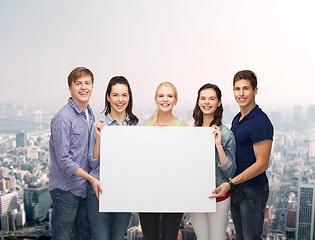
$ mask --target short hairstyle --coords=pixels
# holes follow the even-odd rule
[[[68,77],[68,86],[71,87],[72,83],[76,80],[82,77],[83,76],[90,76],[92,81],[92,85],[94,82],[94,77],[92,72],[88,69],[84,67],[78,67],[71,71],[71,72]]]
[[[235,86],[235,82],[239,81],[237,80],[242,80],[242,79],[250,81],[252,87],[254,90],[257,86],[257,79],[256,75],[253,71],[249,70],[243,70],[238,72],[234,75],[233,82],[233,86]]]

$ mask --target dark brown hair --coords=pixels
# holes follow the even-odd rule
[[[110,96],[111,90],[112,92],[112,87],[117,84],[121,84],[126,85],[128,89],[129,99],[128,105],[126,109],[126,113],[128,114],[130,120],[128,122],[129,125],[135,125],[138,123],[139,119],[134,115],[132,111],[133,105],[133,100],[131,88],[128,81],[125,77],[121,76],[115,76],[109,81],[106,92],[105,97],[105,107],[103,111],[105,115],[109,114],[111,111],[111,107],[109,101],[107,100],[107,96]]]
[[[222,96],[221,90],[214,84],[208,83],[204,85],[198,90],[198,94],[196,104],[193,113],[193,117],[195,121],[195,126],[202,126],[203,122],[203,114],[198,104],[198,103],[200,96],[201,91],[207,89],[212,89],[216,92],[217,98],[219,101],[220,103]],[[222,124],[223,107],[222,102],[221,102],[220,106],[218,106],[214,114],[214,118],[212,122],[211,121],[210,126],[214,125],[218,126]]]
[[[249,70],[243,70],[238,72],[234,75],[233,82],[233,88],[234,86],[236,81],[243,79],[245,80],[249,80],[253,89],[254,90],[257,86],[257,79],[256,75],[253,71]]]

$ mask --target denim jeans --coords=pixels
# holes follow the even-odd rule
[[[91,184],[89,183],[88,187],[87,196],[87,209],[89,222],[90,222],[92,238],[94,240],[123,240],[128,227],[129,221],[130,221],[131,213],[127,213],[99,212],[99,201],[96,197],[96,195],[93,189]]]
[[[74,235],[76,240],[85,240],[90,239],[90,228],[87,216],[86,205],[86,199],[74,195],[69,191],[65,191],[58,189],[54,189],[50,192],[53,205],[51,224],[52,226],[52,240],[67,240],[71,239],[73,229],[74,227]]]
[[[236,233],[236,240],[261,240],[261,236],[263,228],[264,218],[264,210],[268,199],[269,193],[269,188],[268,184],[263,185],[250,187],[237,187],[231,191],[231,207],[230,207]]]

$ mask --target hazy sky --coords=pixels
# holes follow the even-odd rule
[[[129,80],[133,91],[136,106],[154,106],[154,90],[160,82],[169,81],[175,84],[179,92],[179,108],[193,108],[197,91],[203,84],[209,82],[217,84],[222,90],[224,103],[234,103],[232,88],[232,76],[239,70],[250,69],[256,72],[258,77],[258,91],[257,102],[265,108],[277,106],[289,107],[297,104],[315,104],[315,78],[313,73],[315,69],[315,5],[315,1],[278,0],[255,1],[199,0],[125,0],[99,1],[67,0],[42,1],[28,0],[0,0],[0,58],[1,76],[0,103],[10,102],[27,104],[39,107],[53,107],[57,109],[65,104],[69,95],[67,84],[67,77],[71,70],[78,66],[87,66],[95,74],[95,84],[91,104],[98,112],[102,109],[104,102],[104,92],[109,79],[116,75],[123,75]]]

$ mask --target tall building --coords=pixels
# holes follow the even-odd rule
[[[4,167],[0,167],[0,179],[3,179],[4,177],[8,177],[9,169]]]
[[[9,229],[12,231],[16,231],[16,219],[17,209],[13,209],[15,210],[10,211],[9,216]]]
[[[1,223],[0,228],[2,230],[9,230],[9,216],[7,215],[1,215],[0,220]]]
[[[36,123],[42,123],[42,117],[41,110],[37,110],[36,113]],[[39,124],[36,129],[36,131],[41,131],[42,130],[42,126],[43,125]]]
[[[49,209],[51,205],[51,201],[50,194],[49,194],[47,186],[45,187],[28,188],[24,189],[24,198],[26,217],[27,221],[35,221],[39,222],[45,220],[49,215]]]
[[[16,134],[16,147],[25,147],[26,145],[27,137],[26,139],[26,134],[24,130],[22,130],[17,133]]]
[[[133,227],[128,229],[127,232],[127,240],[136,240],[137,238],[137,227],[135,226]]]
[[[286,234],[289,240],[290,239],[294,239],[295,234],[296,230],[295,228],[296,226],[296,212],[295,210],[289,209],[288,211],[287,209],[286,224]]]
[[[5,179],[1,179],[0,182],[0,191],[2,191],[6,190],[6,180]]]
[[[128,228],[133,228],[131,227],[138,226],[140,224],[139,215],[138,213],[132,213],[131,216],[129,223]]]
[[[270,118],[275,129],[281,129],[281,130],[283,129],[282,122],[282,117],[281,112],[271,112],[270,114]]]
[[[29,159],[38,160],[38,148],[33,146],[34,147],[30,146],[28,147],[27,148],[27,158]]]
[[[306,184],[302,184],[299,186],[298,197],[298,206],[296,226],[296,240],[311,240],[315,239],[314,227],[315,221],[314,223],[315,203],[315,184],[313,183],[308,183]]]
[[[0,215],[4,215],[8,214],[11,210],[16,209],[18,209],[18,196],[16,191],[12,191],[12,192],[2,194],[1,196],[0,194]]]
[[[309,161],[315,160],[315,137],[310,138],[307,142],[309,144],[308,147],[308,155]]]
[[[315,105],[311,105],[310,107],[309,105],[308,112],[308,120],[311,124],[315,124]]]
[[[303,130],[304,128],[303,121],[301,115],[302,117],[302,106],[300,105],[296,105],[294,106],[293,107],[293,116],[292,129],[296,130],[297,131]]]

